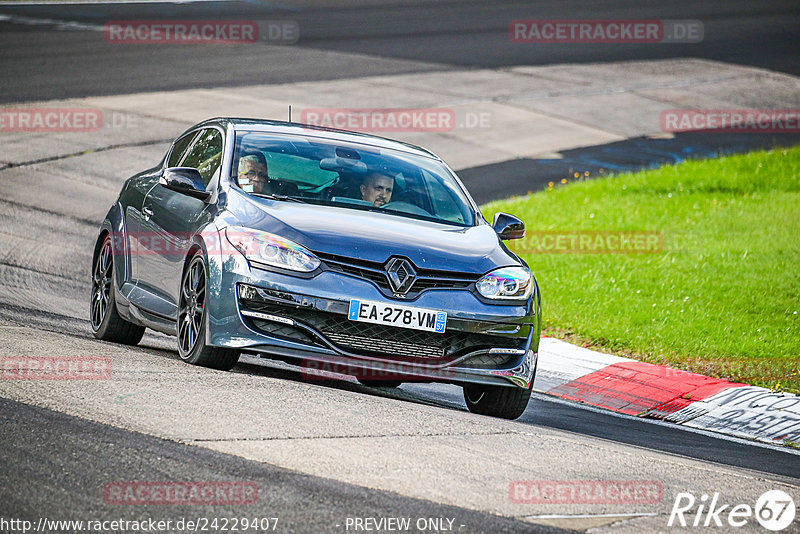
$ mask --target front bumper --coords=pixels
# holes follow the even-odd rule
[[[490,305],[481,302],[468,290],[431,290],[423,292],[413,303],[387,299],[370,281],[326,270],[311,279],[252,268],[244,257],[232,255],[218,262],[209,257],[208,344],[233,348],[287,360],[300,360],[303,369],[316,376],[331,371],[376,381],[391,380],[427,382],[476,383],[527,388],[531,386],[535,375],[540,328],[539,316],[531,310],[536,298],[525,305]],[[351,297],[446,311],[448,315],[446,331],[442,334],[350,321],[347,314]]]

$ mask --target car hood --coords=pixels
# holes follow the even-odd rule
[[[504,247],[491,226],[485,223],[470,228],[414,219],[402,216],[354,209],[251,198],[236,194],[238,198],[228,205],[241,226],[276,234],[292,240],[315,252],[333,254],[384,263],[392,256],[408,257],[418,268],[483,274],[499,266],[520,265],[519,260]]]

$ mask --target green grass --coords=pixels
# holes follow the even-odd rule
[[[659,231],[663,237],[663,250],[654,254],[575,254],[531,253],[531,240],[509,243],[529,264],[541,287],[545,333],[649,362],[786,391],[800,392],[800,147],[689,162],[648,171],[551,186],[547,191],[490,203],[481,209],[489,221],[496,211],[506,211],[524,219],[529,235],[539,231]]]

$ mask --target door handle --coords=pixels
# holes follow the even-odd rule
[[[145,220],[149,221],[153,214],[153,212],[150,208],[144,207],[142,210],[143,215]]]

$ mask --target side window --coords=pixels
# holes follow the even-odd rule
[[[191,132],[177,141],[169,157],[167,167],[177,167],[180,163],[181,159],[197,132]]]
[[[212,129],[208,129],[201,132],[197,140],[183,161],[182,166],[187,167],[195,167],[200,173],[207,187],[212,177],[220,165],[221,161],[223,145],[222,136],[219,131]]]

